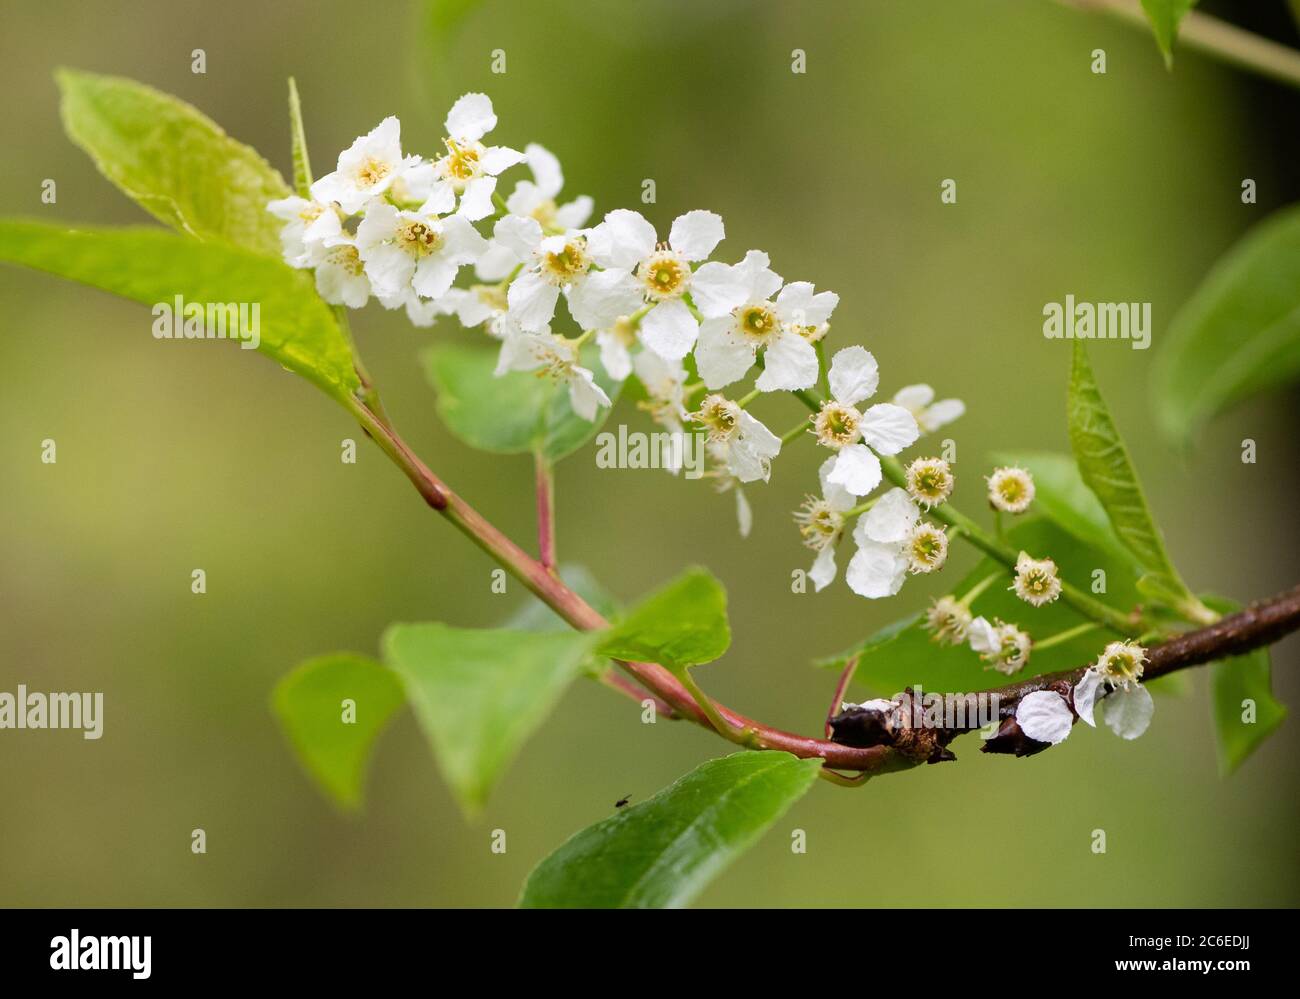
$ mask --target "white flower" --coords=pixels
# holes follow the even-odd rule
[[[805,546],[817,553],[809,574],[817,593],[834,580],[837,570],[835,562],[835,549],[845,525],[845,515],[854,505],[854,499],[843,487],[828,482],[827,477],[834,458],[828,458],[819,469],[822,498],[808,496],[794,516]]]
[[[967,630],[969,647],[981,656],[987,666],[1008,675],[1014,674],[1024,667],[1028,661],[1032,645],[1029,635],[1013,625],[997,620],[992,624],[982,616],[972,620]]]
[[[595,382],[593,372],[579,364],[578,352],[572,343],[547,332],[536,333],[513,329],[505,336],[495,372],[499,376],[509,371],[531,371],[540,369],[557,381],[567,385],[571,405],[575,413],[587,420],[594,420],[599,409],[610,406],[611,402],[604,390]]]
[[[630,362],[647,395],[647,399],[639,404],[656,422],[679,434],[683,431],[683,421],[688,418],[685,402],[684,386],[686,377],[686,370],[680,361],[668,361],[649,351],[641,351]],[[617,377],[605,361],[602,348],[602,363],[613,377]]]
[[[673,223],[667,244],[658,244],[654,227],[638,212],[627,210],[612,210],[588,235],[588,247],[594,261],[608,274],[611,285],[622,281],[613,274],[626,275],[635,280],[638,297],[647,306],[640,320],[642,342],[665,358],[674,360],[684,358],[696,341],[700,327],[684,297],[689,293],[696,308],[707,318],[723,315],[741,301],[741,292],[725,265],[706,265],[693,273],[690,264],[705,260],[725,235],[722,219],[713,212],[695,210],[678,217]]]
[[[1059,597],[1062,587],[1055,562],[1050,559],[1035,560],[1023,551],[1019,555],[1016,565],[1016,576],[1010,589],[1014,591],[1017,597],[1033,606],[1038,607],[1053,602]]]
[[[1073,692],[1074,707],[1079,717],[1095,728],[1094,710],[1102,683],[1112,692],[1105,699],[1104,721],[1115,733],[1126,739],[1134,739],[1144,733],[1150,722],[1154,709],[1154,702],[1147,688],[1140,683],[1146,659],[1146,650],[1135,642],[1117,641],[1108,644],[1098,658],[1076,685]]]
[[[780,451],[780,440],[763,424],[733,401],[715,394],[703,397],[697,411],[690,414],[690,418],[704,427],[710,444],[714,446],[714,455],[742,483],[769,479],[771,461]]]
[[[535,218],[546,230],[562,232],[580,228],[587,222],[593,207],[592,199],[585,195],[557,207],[556,198],[563,186],[564,180],[561,165],[553,153],[535,142],[525,147],[524,153],[534,179],[520,181],[506,202],[507,211],[511,214]]]
[[[341,220],[333,206],[295,196],[268,202],[267,209],[286,223],[281,230],[281,242],[284,259],[291,266],[298,268],[314,267],[312,260],[313,254],[324,248],[327,241],[343,236]]]
[[[418,211],[400,210],[385,202],[376,200],[369,204],[357,231],[356,243],[377,296],[383,299],[400,299],[408,286],[425,298],[439,298],[449,289],[461,265],[474,261],[487,247],[486,241],[462,215],[440,218],[425,206]]]
[[[906,469],[906,481],[909,494],[916,502],[928,508],[946,501],[952,492],[955,483],[949,463],[941,458],[931,457],[915,459]]]
[[[429,191],[426,206],[441,214],[451,213],[459,196],[459,214],[473,222],[493,214],[492,196],[496,188],[498,174],[525,159],[525,154],[504,146],[485,146],[480,140],[498,124],[490,98],[480,93],[470,93],[459,98],[448,113],[445,122],[447,136],[444,141],[448,151],[433,164],[434,179]]]
[[[1015,467],[999,467],[987,478],[989,503],[994,509],[1016,514],[1022,513],[1027,510],[1035,495],[1035,489],[1032,477],[1028,471]]]
[[[863,496],[871,492],[880,482],[882,475],[879,459],[872,449],[886,455],[894,455],[914,442],[920,434],[913,416],[902,407],[886,403],[873,405],[863,413],[854,405],[872,396],[878,387],[878,366],[873,356],[863,348],[855,345],[838,351],[832,360],[829,379],[833,401],[824,402],[813,423],[818,442],[838,451],[828,481],[844,486],[853,496]]]
[[[620,315],[608,326],[597,331],[595,338],[600,351],[601,364],[611,376],[617,379],[625,378],[632,370],[635,364],[630,350],[636,344],[636,330],[629,316]],[[668,361],[649,351],[642,351],[637,358],[648,357],[667,366],[673,366],[685,373],[680,360]]]
[[[451,288],[437,301],[439,309],[446,313],[455,314],[462,325],[467,328],[483,325],[490,336],[500,339],[504,337],[510,325],[506,318],[508,305],[505,289],[497,284],[475,284],[467,288]]]
[[[925,628],[932,633],[932,640],[942,645],[959,645],[966,641],[968,627],[972,622],[972,615],[967,606],[949,594],[934,601],[926,614]]]
[[[927,383],[906,386],[898,391],[893,398],[892,402],[909,410],[913,415],[920,429],[923,434],[932,433],[963,415],[965,411],[964,403],[957,399],[947,399],[933,402],[935,392]]]
[[[346,237],[339,237],[329,243],[314,246],[309,255],[310,266],[314,267],[315,284],[318,292],[325,301],[333,305],[343,305],[357,310],[366,305],[371,294],[371,284],[365,272],[365,265],[354,241]]]
[[[846,579],[854,593],[873,599],[896,594],[901,587],[907,572],[928,573],[943,566],[947,552],[947,538],[945,533],[934,525],[922,522],[919,509],[902,488],[893,488],[881,496],[857,522],[853,536],[858,548],[847,570]]]
[[[1073,713],[1063,697],[1051,690],[1038,690],[1023,696],[1016,707],[1015,718],[1024,734],[1035,741],[1055,745],[1065,740],[1070,733],[1074,718]]]
[[[391,116],[386,118],[368,134],[355,140],[350,147],[339,155],[336,170],[316,180],[311,187],[312,200],[322,204],[337,203],[346,216],[355,213],[370,201],[384,194],[402,176],[422,164],[419,156],[402,157],[400,139],[400,124],[397,118]]]
[[[701,325],[695,355],[700,374],[709,389],[718,389],[743,377],[755,363],[760,348],[764,355],[764,369],[754,385],[761,391],[808,389],[816,383],[819,371],[818,357],[812,344],[815,338],[804,335],[803,331],[823,329],[839,299],[834,292],[815,293],[812,283],[797,282],[782,286],[782,278],[769,269],[767,254],[751,250],[742,262],[729,268],[735,285],[744,292],[744,299],[725,315],[706,319]],[[702,275],[727,265],[705,264],[697,274]],[[734,298],[735,290],[729,288],[726,295]]]

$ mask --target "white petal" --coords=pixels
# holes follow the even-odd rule
[[[357,228],[356,244],[361,255],[364,259],[368,252],[385,246],[396,233],[400,218],[398,210],[385,202],[377,200],[367,205],[365,214]]]
[[[537,348],[539,339],[537,335],[516,330],[506,336],[503,340],[494,374],[498,377],[510,371],[534,371],[540,364]]]
[[[880,482],[882,475],[879,459],[871,450],[861,445],[851,445],[840,450],[836,457],[835,464],[827,477],[829,483],[841,485],[853,496],[864,496],[871,492]]]
[[[816,383],[819,372],[819,365],[815,347],[796,333],[783,332],[765,349],[764,359],[765,369],[754,385],[757,389],[763,392],[781,390],[795,391],[810,388]]]
[[[594,207],[594,203],[591,197],[586,195],[581,195],[572,201],[557,208],[555,218],[557,225],[566,230],[581,228],[588,221]]]
[[[708,389],[717,390],[743,377],[755,363],[755,348],[731,334],[730,329],[732,324],[730,318],[705,319],[701,325],[700,332],[694,355],[699,374]]]
[[[594,260],[604,268],[612,267],[630,270],[644,258],[653,252],[657,237],[653,226],[637,212],[619,208],[607,214],[603,222],[594,228],[589,235],[589,250]]]
[[[724,238],[725,232],[722,218],[712,211],[694,210],[676,218],[671,228],[669,238],[670,247],[691,261],[706,260],[720,241]]]
[[[640,328],[642,341],[651,349],[667,359],[673,360],[684,358],[690,351],[698,336],[699,326],[686,304],[680,300],[668,300],[655,305],[642,319]]]
[[[1075,711],[1080,719],[1090,726],[1095,728],[1094,707],[1097,701],[1097,693],[1104,679],[1098,670],[1089,668],[1075,686],[1072,694]]]
[[[878,364],[871,353],[858,344],[840,350],[833,356],[828,376],[831,392],[835,399],[844,404],[853,405],[873,395],[877,389],[879,381]]]
[[[747,301],[748,294],[748,282],[745,277],[736,267],[718,262],[710,262],[702,265],[693,273],[691,280],[691,298],[704,317],[709,318],[723,317]]]
[[[530,261],[542,240],[543,232],[540,224],[534,218],[515,215],[506,215],[497,221],[492,234],[497,244],[504,247],[514,254],[517,262]]]
[[[632,363],[630,353],[620,337],[612,331],[601,331],[596,334],[596,341],[599,347],[601,364],[607,373],[616,380],[621,381],[632,373]]]
[[[481,93],[469,93],[458,99],[452,107],[445,120],[445,127],[449,136],[463,143],[476,141],[496,126],[498,120],[489,97]]]
[[[782,287],[783,279],[769,268],[770,259],[764,251],[749,250],[743,260],[733,267],[747,289],[743,301],[761,302],[768,299]]]
[[[900,488],[893,488],[884,494],[861,519],[866,537],[877,542],[900,544],[908,539],[920,518],[920,512],[905,490]]]
[[[945,399],[935,403],[923,412],[918,421],[926,433],[933,432],[961,417],[965,412],[965,404],[959,399]]]
[[[820,592],[823,588],[834,580],[836,574],[835,553],[835,548],[834,544],[827,544],[818,554],[808,574],[814,584],[815,592]]]
[[[629,272],[620,270],[607,270],[591,273],[570,290],[567,297],[571,314],[582,329],[606,329],[611,326],[621,317],[635,312],[641,305],[641,297],[638,285]]]
[[[1065,740],[1069,735],[1072,727],[1073,717],[1069,707],[1061,696],[1054,692],[1040,690],[1025,695],[1018,704],[1015,717],[1024,734],[1035,741],[1055,745]]]
[[[575,413],[585,419],[590,421],[595,419],[598,408],[609,407],[611,403],[606,393],[594,380],[592,372],[584,368],[576,367],[568,381],[570,403]]]
[[[428,195],[418,211],[422,214],[431,214],[444,215],[449,213],[455,208],[456,200],[455,190],[450,183],[440,180],[434,183],[430,189]]]
[[[525,155],[539,191],[546,198],[554,198],[563,187],[563,174],[559,160],[551,151],[536,143],[531,143],[525,147]]]
[[[475,263],[475,274],[480,281],[494,283],[506,278],[515,268],[519,261],[515,253],[509,249],[491,240],[488,248]]]
[[[496,189],[497,179],[491,176],[480,176],[470,181],[462,192],[458,214],[471,221],[478,221],[489,216],[493,213],[492,195]]]
[[[537,332],[545,328],[553,318],[560,288],[547,281],[536,271],[524,271],[511,283],[507,295],[510,316],[526,331]]]
[[[752,530],[752,509],[742,490],[738,486],[735,490],[736,496],[736,509],[739,532],[742,538],[747,538]]]
[[[774,434],[762,423],[746,411],[741,410],[739,418],[738,438],[746,442],[760,457],[771,458],[779,454],[781,445],[780,438]]]
[[[839,296],[833,292],[825,292],[814,294],[814,284],[807,282],[794,282],[784,287],[776,299],[777,311],[784,321],[800,326],[818,326],[827,321],[839,301]]]
[[[429,298],[439,298],[449,289],[457,274],[458,266],[446,255],[436,254],[418,261],[412,280],[412,287],[417,294]]]
[[[861,436],[872,447],[882,454],[893,455],[915,442],[919,436],[919,428],[913,415],[902,407],[889,403],[882,403],[871,406],[864,412],[860,427]]]
[[[876,599],[897,594],[905,579],[908,563],[897,547],[869,542],[866,546],[860,547],[851,559],[846,571],[846,582],[855,593],[870,599]]]
[[[894,395],[892,402],[916,413],[924,409],[933,400],[934,394],[933,388],[927,384],[914,384],[902,388]]]
[[[819,479],[822,495],[825,500],[832,509],[842,512],[850,509],[856,505],[854,497],[845,490],[843,486],[829,482],[828,477],[835,464],[836,456],[831,454],[822,464],[819,468]]]
[[[998,653],[1002,645],[996,629],[986,618],[980,616],[973,619],[967,628],[967,636],[969,647],[974,651],[982,655],[989,655]]]
[[[449,217],[441,221],[441,232],[444,242],[439,254],[457,263],[470,263],[481,257],[489,248],[489,243],[464,216],[457,215]]]
[[[504,146],[490,146],[484,152],[480,162],[484,173],[494,176],[515,165],[524,161],[526,157],[523,152]]]
[[[1116,734],[1127,740],[1138,738],[1146,731],[1154,712],[1154,702],[1152,696],[1144,685],[1135,685],[1125,689],[1116,689],[1103,701],[1103,719],[1109,728]]]

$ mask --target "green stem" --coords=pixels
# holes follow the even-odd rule
[[[1099,627],[1096,622],[1089,621],[1067,630],[1048,637],[1040,641],[1035,641],[1033,645],[1033,651],[1037,652],[1053,646],[1067,642]]]
[[[787,444],[809,430],[809,421],[805,420],[781,436],[780,440],[782,445]]]
[[[966,595],[960,598],[958,602],[962,605],[969,609],[974,601],[994,582],[1004,575],[1002,571],[998,571],[990,574],[971,588]]]

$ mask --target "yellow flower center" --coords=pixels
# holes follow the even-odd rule
[[[704,426],[711,442],[725,442],[731,439],[737,431],[741,411],[739,405],[720,395],[709,395],[702,400],[700,410],[691,417]]]
[[[420,257],[433,253],[441,246],[443,241],[440,233],[427,223],[417,220],[406,221],[399,227],[396,237],[397,242],[405,251],[413,256]]]
[[[834,401],[824,403],[815,420],[814,427],[818,442],[827,447],[840,448],[853,443],[856,439],[861,414],[852,407]]]
[[[739,329],[745,336],[764,344],[780,330],[780,321],[771,303],[757,303],[740,307],[733,314],[736,318]]]
[[[587,272],[590,264],[584,239],[578,238],[567,242],[560,250],[544,252],[541,261],[543,274],[555,284],[569,284]]]
[[[388,163],[373,157],[368,157],[358,165],[355,171],[355,179],[358,187],[369,187],[377,185],[391,172],[391,167]]]
[[[459,187],[480,175],[482,170],[481,157],[481,147],[478,143],[463,146],[447,138],[446,143],[449,153],[440,160],[440,169],[447,178]]]
[[[356,248],[350,245],[341,245],[331,249],[328,258],[330,263],[342,268],[354,277],[360,277],[364,271],[364,264]]]
[[[691,273],[688,265],[671,250],[660,250],[642,262],[638,267],[637,274],[644,286],[647,296],[656,302],[679,297],[688,289]]]

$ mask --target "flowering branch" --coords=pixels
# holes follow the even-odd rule
[[[878,734],[868,741],[861,738],[862,723],[872,709],[858,706],[832,718],[833,739],[803,736],[764,725],[712,700],[706,709],[674,675],[658,663],[617,662],[630,679],[607,673],[606,684],[636,699],[650,698],[666,717],[685,718],[752,749],[785,751],[801,758],[822,758],[831,782],[855,785],[861,781],[830,773],[831,768],[872,776],[954,757],[945,748],[950,740],[970,728],[893,728],[882,741]],[[444,484],[392,429],[363,403],[354,399],[347,406],[370,436],[409,479],[428,504],[439,512],[576,630],[605,630],[610,623],[539,561],[532,558]],[[1260,648],[1300,628],[1300,591],[1299,587],[1203,628],[1180,635],[1148,650],[1144,682],[1167,673]],[[988,751],[1014,752],[1003,747],[1015,741],[1015,709],[1027,695],[1052,689],[1065,697],[1090,668],[1082,668],[1043,675],[985,692],[999,697],[1004,729]]]

